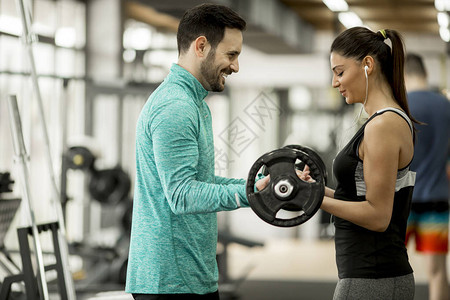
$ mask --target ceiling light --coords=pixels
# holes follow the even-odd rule
[[[125,49],[145,50],[150,47],[152,40],[152,32],[150,28],[144,27],[130,27],[125,30],[123,38],[123,45]]]
[[[450,42],[450,32],[449,28],[441,27],[440,27],[439,31],[441,39],[445,41],[446,42]]]
[[[310,90],[304,86],[297,86],[289,89],[289,107],[296,111],[306,110],[311,106],[312,98]]]
[[[153,50],[155,51],[146,51],[144,54],[143,61],[144,65],[149,67],[154,66],[158,66],[168,70],[171,66],[174,61],[176,61],[176,60],[178,56],[178,52],[176,51],[158,50]]]
[[[136,58],[136,51],[133,49],[125,49],[123,52],[123,58],[124,62],[129,63],[133,63]]]
[[[69,48],[74,47],[76,43],[76,33],[75,28],[71,27],[60,27],[62,28],[58,28],[55,34],[55,44],[58,46]]]
[[[448,14],[449,13],[443,12],[439,12],[437,15],[437,17],[438,23],[440,27],[448,27],[450,22],[450,18]]]
[[[31,27],[30,31],[33,33],[49,37],[52,37],[55,33],[55,31],[52,27],[42,23],[38,22],[34,22]]]
[[[360,19],[358,15],[353,12],[349,11],[350,12],[342,12],[338,14],[338,18],[341,23],[347,28],[349,28],[357,26],[362,26],[363,24],[362,20]]]
[[[323,2],[331,11],[338,12],[347,11],[348,9],[348,5],[346,1],[344,0],[323,0]]]
[[[20,19],[18,18],[6,15],[0,15],[0,31],[3,32],[19,36],[20,35],[22,34],[22,24]]]
[[[450,0],[436,0],[434,1],[435,5],[435,8],[439,11],[450,11]]]

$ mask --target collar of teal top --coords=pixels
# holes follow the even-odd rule
[[[188,93],[192,94],[192,97],[196,100],[197,105],[201,105],[202,101],[208,94],[208,92],[196,78],[188,71],[179,65],[174,63],[171,68],[168,78],[171,81],[175,81],[183,85]]]

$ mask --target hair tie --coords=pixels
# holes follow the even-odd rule
[[[377,31],[380,32],[384,39],[387,39],[387,37],[386,33],[384,29]]]

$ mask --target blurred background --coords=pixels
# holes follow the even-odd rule
[[[329,48],[337,34],[349,27],[366,26],[373,30],[396,29],[403,35],[407,51],[424,56],[430,86],[450,96],[450,42],[449,20],[450,0],[350,0],[346,1],[294,0],[236,0],[208,1],[186,0],[0,0],[0,173],[10,173],[10,191],[0,193],[0,199],[22,198],[20,175],[14,150],[7,100],[12,95],[17,97],[22,123],[23,135],[29,159],[29,186],[36,222],[40,224],[56,221],[51,173],[54,173],[62,205],[70,254],[69,263],[79,299],[126,297],[123,293],[135,169],[135,125],[141,109],[149,96],[168,73],[170,66],[177,61],[176,33],[178,21],[186,9],[205,2],[224,4],[234,9],[247,21],[239,72],[228,77],[224,93],[210,93],[206,100],[212,112],[215,141],[216,175],[228,177],[245,178],[256,159],[268,151],[290,144],[298,144],[314,148],[327,165],[329,186],[334,187],[331,165],[335,155],[360,125],[355,119],[361,106],[348,106],[337,90],[331,87]],[[220,289],[224,299],[331,299],[337,278],[334,256],[333,229],[329,215],[319,212],[305,224],[291,228],[278,228],[265,223],[248,208],[219,214],[219,244],[217,249],[220,272]],[[27,225],[27,210],[21,205],[13,215],[5,221],[0,243],[7,259],[22,270],[16,228]],[[409,252],[416,279],[416,299],[427,299],[425,271],[421,257],[410,247]],[[116,180],[103,195],[93,184],[101,171]],[[29,54],[30,46],[33,50],[36,75],[43,104],[40,111]],[[54,259],[45,251],[52,249],[49,235],[41,238],[45,261]],[[68,165],[66,157],[83,157],[87,165]],[[0,280],[15,272],[11,266],[0,268]],[[30,16],[30,34],[24,38],[23,19]],[[46,118],[48,144],[42,129],[42,115]],[[24,287],[15,283],[12,288],[19,296]],[[48,163],[48,148],[52,159],[51,172]],[[55,274],[48,272],[47,279],[56,278]],[[25,12],[20,11],[21,2],[25,4]]]

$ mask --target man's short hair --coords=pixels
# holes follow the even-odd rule
[[[225,28],[237,29],[244,32],[247,23],[235,12],[226,6],[214,4],[201,4],[186,11],[180,21],[177,34],[178,52],[181,54],[187,52],[192,42],[200,36],[205,36],[211,46],[214,50],[222,40],[225,32]]]
[[[414,75],[426,78],[427,77],[427,73],[424,65],[422,57],[417,54],[413,53],[409,53],[406,55],[405,62],[405,74],[410,75]]]

